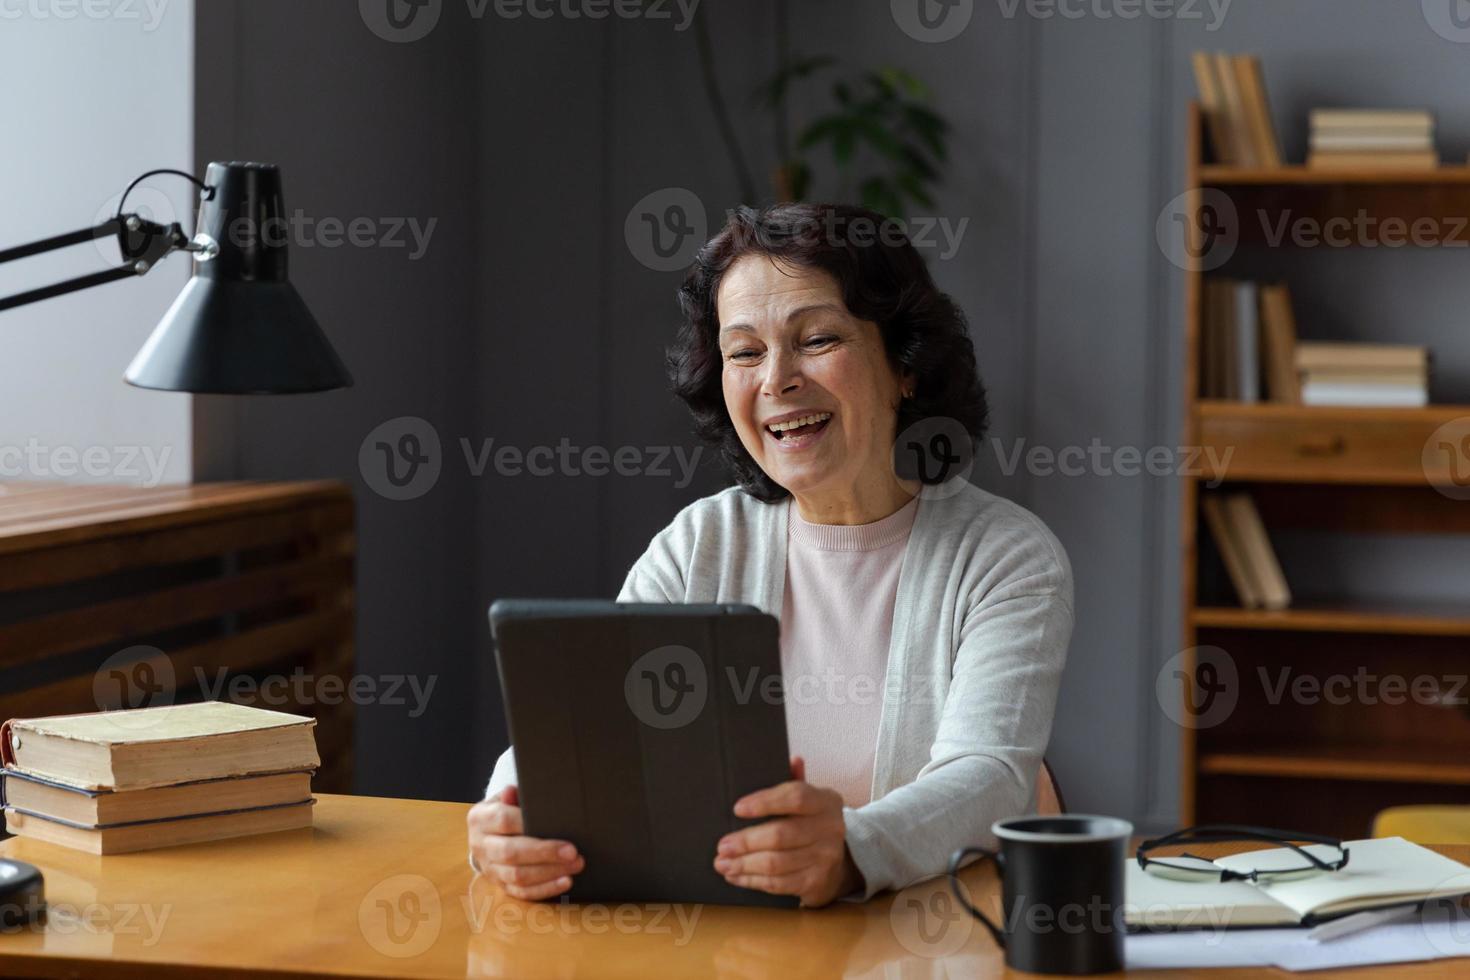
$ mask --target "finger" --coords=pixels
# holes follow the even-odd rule
[[[500,793],[498,797],[501,802],[509,806],[519,807],[518,787],[513,784],[504,788]]]
[[[785,850],[761,850],[734,857],[718,856],[714,862],[715,870],[724,876],[756,874],[774,876],[795,874],[805,869],[814,868],[830,862],[830,850],[817,844],[811,844]]]
[[[744,818],[757,818],[776,815],[811,814],[818,812],[829,805],[825,795],[828,791],[819,790],[804,781],[790,781],[746,795],[735,802],[734,815]]]
[[[790,875],[773,875],[749,874],[729,876],[726,880],[735,886],[780,895],[801,895],[805,889],[808,877],[804,872]]]
[[[571,886],[572,879],[566,875],[541,884],[529,886],[503,885],[506,894],[524,901],[540,901],[554,897],[568,890]]]
[[[507,885],[530,886],[542,884],[563,876],[571,876],[581,872],[585,866],[585,860],[580,857],[569,863],[533,864],[515,865],[499,864],[491,865],[490,873]]]
[[[478,804],[471,808],[467,817],[470,828],[487,834],[518,835],[523,833],[522,811],[517,807],[495,799]]]
[[[806,770],[804,757],[794,755],[791,759],[792,776],[794,781],[803,782],[806,780]]]
[[[511,865],[569,863],[577,859],[579,853],[570,842],[518,836],[489,835],[477,844],[477,853],[482,856],[481,867],[491,864],[507,864]]]
[[[807,846],[828,835],[822,821],[804,817],[774,819],[727,835],[717,842],[716,855],[726,857],[735,857],[760,851],[790,850]]]

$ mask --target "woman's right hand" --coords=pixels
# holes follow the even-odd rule
[[[495,796],[473,806],[467,816],[471,862],[480,872],[501,882],[507,894],[522,900],[535,901],[552,898],[569,890],[572,876],[584,870],[585,861],[570,842],[523,836],[522,814],[516,786],[508,786]]]

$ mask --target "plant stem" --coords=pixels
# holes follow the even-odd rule
[[[718,128],[735,171],[743,202],[749,204],[756,204],[754,185],[739,142],[733,127],[714,67],[713,54],[706,18],[707,4],[701,4],[694,16],[694,29],[706,95]]]

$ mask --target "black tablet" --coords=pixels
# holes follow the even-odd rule
[[[498,600],[489,612],[527,836],[571,840],[587,862],[568,895],[577,902],[676,902],[794,907],[798,899],[730,886],[712,867],[719,837],[755,822],[734,817],[732,804],[743,795],[791,779],[781,682],[777,619],[745,605],[639,604],[576,600]]]

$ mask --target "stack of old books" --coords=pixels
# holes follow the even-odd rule
[[[1408,407],[1424,406],[1428,403],[1429,351],[1420,345],[1306,342],[1296,343],[1295,358],[1301,381],[1301,403],[1308,405]]]
[[[307,827],[312,824],[311,776],[320,763],[314,736],[315,719],[223,702],[205,703],[12,721],[0,726],[4,813],[8,832],[99,854],[121,853]]]
[[[1310,114],[1310,149],[1307,166],[1317,168],[1419,169],[1436,167],[1439,161],[1434,145],[1434,118],[1429,112],[1421,110],[1349,109],[1315,109]]]

